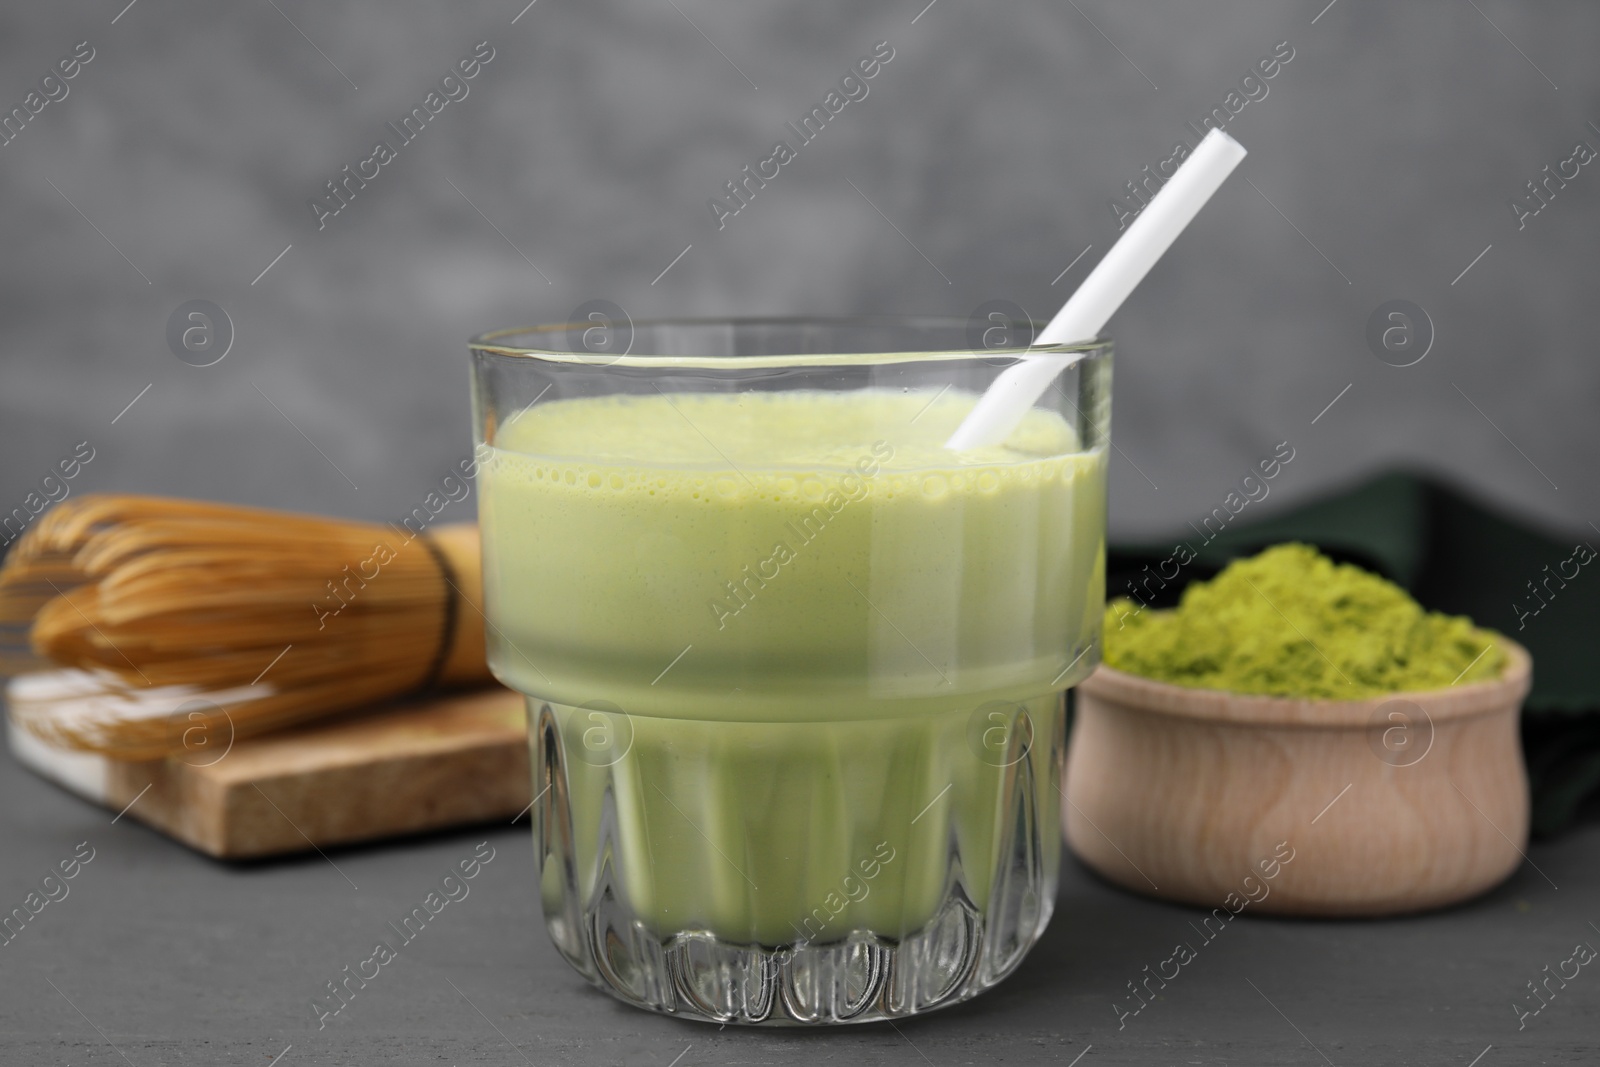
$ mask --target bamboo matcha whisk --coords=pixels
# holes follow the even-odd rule
[[[471,525],[442,525],[419,534],[398,527],[204,502],[128,495],[89,495],[60,503],[18,541],[0,567],[0,673],[13,674],[52,665],[79,671],[60,686],[21,686],[22,693],[57,692],[74,700],[22,699],[13,685],[12,720],[47,741],[127,759],[155,758],[179,749],[198,727],[210,738],[242,738],[429,687],[487,682],[477,529]]]

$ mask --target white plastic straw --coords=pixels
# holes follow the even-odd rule
[[[1154,197],[1035,340],[1037,346],[1092,340],[1243,158],[1247,150],[1223,131],[1213,128]],[[950,449],[969,449],[1004,442],[1059,372],[1081,357],[1078,353],[1027,357],[1000,374],[945,444]]]

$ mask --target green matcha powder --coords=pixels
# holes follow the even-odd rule
[[[1401,588],[1358,567],[1333,562],[1308,545],[1291,543],[1274,546],[1252,558],[1233,562],[1211,581],[1189,585],[1176,609],[1154,611],[1123,598],[1108,603],[1104,631],[1104,663],[1121,671],[1182,686],[1285,697],[1357,700],[1394,692],[1425,691],[1497,678],[1505,667],[1506,655],[1495,633],[1474,627],[1468,618],[1426,611]]]

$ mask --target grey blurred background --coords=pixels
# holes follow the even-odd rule
[[[927,1],[487,0],[446,4],[99,0],[8,6],[0,17],[0,106],[13,108],[82,40],[95,56],[0,152],[0,510],[10,510],[81,440],[96,452],[71,489],[168,493],[385,519],[410,511],[469,448],[466,337],[492,327],[564,318],[584,300],[609,298],[636,316],[751,313],[968,312],[997,297],[1047,318],[1119,233],[1109,202],[1285,40],[1295,55],[1228,127],[1252,155],[1110,326],[1118,343],[1112,524],[1117,536],[1160,536],[1212,509],[1253,463],[1286,439],[1297,451],[1264,507],[1277,507],[1392,464],[1437,471],[1546,527],[1577,532],[1600,520],[1595,423],[1600,387],[1594,342],[1600,165],[1588,164],[1521,231],[1507,201],[1582,140],[1600,148],[1600,8],[1586,0],[1519,5],[1508,0],[1227,0]],[[895,54],[869,87],[720,233],[706,202],[747,163],[754,164],[880,40]],[[483,40],[495,59],[320,232],[307,204]],[[1410,368],[1380,363],[1363,338],[1370,313],[1395,297],[1421,304],[1437,329],[1431,352]],[[167,347],[167,318],[191,298],[221,304],[237,331],[230,353],[213,367],[186,366]]]

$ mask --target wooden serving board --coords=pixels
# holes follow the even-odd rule
[[[351,718],[236,742],[223,757],[206,767],[176,757],[135,763],[54,747],[11,724],[10,747],[18,761],[79,795],[145,823],[210,856],[237,859],[292,853],[518,816],[529,804],[530,776],[523,696],[499,687],[394,705]]]

